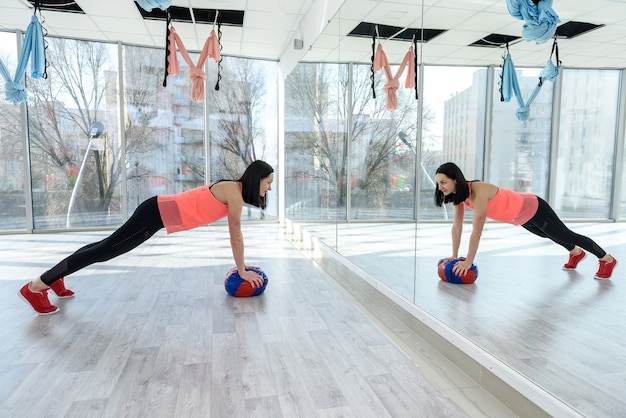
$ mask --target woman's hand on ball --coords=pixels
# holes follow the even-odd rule
[[[260,275],[253,271],[249,270],[242,271],[238,271],[240,277],[250,283],[255,287],[257,287],[257,288],[262,286],[264,282],[264,280]]]
[[[467,272],[472,266],[472,262],[467,260],[460,260],[454,265],[452,269],[453,273],[459,276],[465,276]]]
[[[451,260],[455,259],[455,257],[444,257],[446,258],[442,258],[438,260],[437,265],[438,267],[441,263],[446,262],[447,262]]]

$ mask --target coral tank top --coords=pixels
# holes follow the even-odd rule
[[[487,217],[495,221],[517,225],[522,225],[529,221],[536,213],[538,209],[538,200],[536,195],[530,193],[518,192],[503,188],[498,187],[498,191],[494,197],[487,202]],[[474,210],[471,195],[471,182],[467,182],[470,190],[470,196],[463,204],[471,210]]]
[[[228,206],[216,199],[209,189],[210,185],[205,185],[179,193],[170,195],[161,195],[157,196],[157,200],[161,218],[168,234],[191,229],[212,223],[224,217],[228,214]]]

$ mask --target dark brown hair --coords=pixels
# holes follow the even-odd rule
[[[446,196],[436,186],[434,198],[436,206],[441,207],[443,203],[448,203],[452,202],[454,205],[458,205],[465,201],[469,196],[470,192],[465,178],[460,168],[455,164],[451,162],[447,162],[439,166],[440,167],[436,170],[436,174],[440,173],[453,180],[456,182],[456,188],[455,193],[452,193]]]
[[[267,204],[267,196],[260,196],[260,181],[274,172],[274,169],[267,163],[261,160],[255,160],[246,169],[241,177],[237,181],[242,182],[242,196],[245,203],[264,209]]]

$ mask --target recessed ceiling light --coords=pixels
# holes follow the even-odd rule
[[[383,16],[385,19],[396,20],[400,19],[404,17],[409,13],[405,11],[403,11],[391,10]]]

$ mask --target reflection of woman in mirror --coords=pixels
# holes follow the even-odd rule
[[[594,277],[598,279],[609,279],[618,261],[588,237],[575,233],[566,227],[546,201],[534,194],[517,192],[488,183],[479,181],[467,181],[459,167],[450,161],[441,165],[436,172],[437,188],[435,192],[435,204],[440,207],[445,203],[453,202],[454,218],[452,229],[452,258],[457,258],[460,245],[465,206],[474,212],[473,224],[466,261],[458,262],[453,269],[455,273],[462,275],[471,267],[477,252],[483,228],[487,217],[496,221],[521,226],[536,235],[549,239],[569,250],[569,259],[562,269],[573,271],[586,256],[585,250],[599,258],[599,267]]]
[[[274,175],[272,167],[263,161],[258,160],[251,163],[237,181],[221,180],[212,184],[195,188],[176,194],[154,196],[141,203],[130,218],[112,234],[100,241],[82,247],[34,280],[24,285],[18,293],[40,316],[56,313],[59,309],[50,303],[47,295],[48,289],[52,289],[55,294],[61,298],[72,297],[75,293],[64,286],[64,277],[94,263],[107,261],[130,251],[146,241],[158,231],[165,228],[168,234],[191,229],[208,224],[227,216],[233,258],[240,277],[256,287],[262,286],[265,280],[254,271],[248,270],[244,260],[244,243],[241,231],[241,215],[244,202],[263,209],[266,205],[266,193],[271,190]]]

